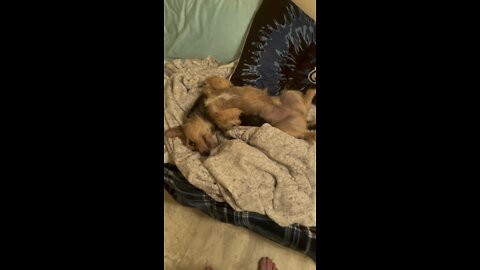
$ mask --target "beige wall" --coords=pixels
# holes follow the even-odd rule
[[[292,0],[298,7],[302,9],[305,13],[311,17],[316,21],[316,0]]]

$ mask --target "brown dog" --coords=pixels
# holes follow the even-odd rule
[[[207,86],[203,91],[206,97],[205,104],[208,114],[211,119],[218,127],[224,131],[228,130],[240,124],[240,115],[252,115],[260,118],[290,135],[297,138],[316,140],[316,133],[307,131],[307,112],[316,93],[316,89],[310,89],[306,91],[305,95],[298,91],[286,90],[279,96],[269,96],[266,90],[261,90],[251,86],[235,87],[227,80],[217,76],[207,78],[206,82]]]
[[[211,149],[217,146],[218,142],[214,134],[215,125],[223,131],[226,131],[241,124],[247,126],[261,126],[265,121],[296,138],[316,140],[316,132],[307,132],[307,111],[316,93],[314,89],[308,90],[304,96],[302,92],[288,90],[283,92],[280,96],[269,96],[266,90],[262,90],[249,86],[237,87],[232,85],[230,81],[220,77],[216,76],[207,78],[203,94],[195,103],[186,118],[183,125],[165,131],[165,137],[181,137],[183,144],[193,150],[197,150],[204,155],[208,155]]]
[[[170,138],[179,137],[185,146],[192,150],[197,150],[203,155],[209,155],[211,149],[218,145],[218,141],[215,135],[215,127],[207,111],[205,104],[206,97],[202,94],[197,100],[187,115],[183,124],[165,131],[164,136]],[[242,124],[248,126],[259,126],[266,122],[257,117],[249,116],[242,116],[236,125]],[[231,117],[226,111],[221,117]]]
[[[209,119],[204,104],[205,99],[202,95],[196,102],[188,114],[183,125],[167,130],[164,135],[171,138],[179,136],[183,143],[192,150],[198,150],[203,155],[208,155],[211,148],[217,147],[218,142],[214,134],[215,127]]]

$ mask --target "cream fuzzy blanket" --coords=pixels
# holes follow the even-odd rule
[[[205,192],[217,201],[225,201],[237,211],[251,211],[266,215],[281,226],[297,223],[307,226],[316,226],[316,145],[290,136],[268,124],[261,127],[237,127],[228,132],[229,139],[217,133],[220,144],[207,159],[198,153],[190,150],[177,138],[165,138],[166,157],[171,159],[190,183]],[[223,64],[211,57],[205,59],[193,60],[176,60],[165,63],[164,84],[165,109],[164,130],[181,125],[183,118],[200,94],[200,85],[209,76],[216,75],[228,78],[234,70],[235,63]],[[309,118],[315,113],[310,111]]]

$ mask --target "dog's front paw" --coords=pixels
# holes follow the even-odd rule
[[[232,119],[229,124],[231,127],[240,126],[241,122],[241,120],[237,119]]]
[[[230,130],[231,129],[236,126],[240,126],[241,122],[240,120],[233,120],[226,122],[222,123],[219,127],[224,131]]]
[[[241,124],[240,116],[241,112],[241,110],[237,108],[232,108],[219,112],[218,111],[215,115],[215,122],[219,128],[220,128],[225,131],[230,129]]]

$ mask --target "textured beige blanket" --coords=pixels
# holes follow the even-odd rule
[[[229,139],[217,133],[220,144],[207,159],[198,153],[190,150],[182,144],[180,139],[165,138],[165,144],[168,155],[191,184],[201,189],[217,201],[225,201],[238,211],[251,211],[266,215],[281,226],[299,223],[308,226],[316,226],[316,151],[315,142],[311,143],[293,137],[265,123],[262,127],[238,127],[228,132]],[[200,94],[200,84],[209,76],[216,75],[228,78],[233,71],[235,63],[221,64],[212,57],[199,60],[175,60],[165,64],[164,83],[165,107],[164,130],[182,124],[183,118]]]

